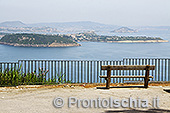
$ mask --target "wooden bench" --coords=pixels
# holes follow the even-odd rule
[[[100,78],[105,78],[106,82],[106,88],[109,89],[110,87],[111,78],[144,78],[144,87],[147,88],[148,88],[148,84],[149,78],[153,78],[153,76],[149,76],[149,71],[151,70],[155,70],[155,66],[153,65],[104,65],[106,66],[102,66],[101,69],[102,70],[107,70],[107,75],[103,76],[100,76]],[[146,70],[145,73],[145,75],[141,75],[143,76],[139,75],[112,75],[111,77],[111,70]]]

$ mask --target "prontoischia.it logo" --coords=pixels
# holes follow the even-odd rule
[[[113,97],[107,98],[108,99],[104,98],[101,98],[99,97],[95,99],[78,99],[75,97],[67,97],[69,98],[65,100],[61,97],[58,97],[53,100],[53,104],[56,108],[60,108],[64,106],[67,103],[68,108],[71,108],[73,106],[77,106],[79,109],[80,107],[87,108],[117,108],[121,107],[126,108],[147,108],[149,107],[149,103],[147,99],[140,99],[139,97],[135,99],[134,99],[131,97],[130,97],[126,99],[113,99]],[[159,98],[157,97],[155,98],[153,98],[153,99],[151,103],[152,103],[152,107],[155,108],[159,108]]]

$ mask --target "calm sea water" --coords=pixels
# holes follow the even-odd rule
[[[50,48],[46,48],[40,47],[42,48],[24,47],[16,47],[5,45],[0,45],[0,61],[16,61],[20,59],[55,59],[74,60],[72,59],[81,60],[120,60],[127,57],[133,57],[131,58],[138,57],[149,57],[170,58],[170,42],[166,43],[113,43],[93,42],[81,42],[82,46],[80,47],[68,47]],[[157,36],[170,41],[170,31],[149,32],[145,31],[146,32],[142,32],[130,34],[128,33],[122,35],[129,36]],[[123,34],[103,33],[99,33],[97,34],[108,35],[121,35]]]

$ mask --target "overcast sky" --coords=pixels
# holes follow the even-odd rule
[[[9,21],[21,21],[25,23],[30,23],[53,22],[65,22],[86,21],[92,21],[107,24],[119,25],[128,26],[164,26],[170,26],[170,0],[0,0],[0,22]]]

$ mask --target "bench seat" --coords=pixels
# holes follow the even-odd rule
[[[145,78],[145,75],[139,76],[141,75],[137,76],[133,76],[135,75],[130,76],[122,75],[123,76],[119,75],[113,75],[115,76],[111,76],[111,78]],[[102,76],[104,75],[100,76],[100,78],[107,78],[107,75]],[[153,76],[149,76],[149,78],[153,78]]]

